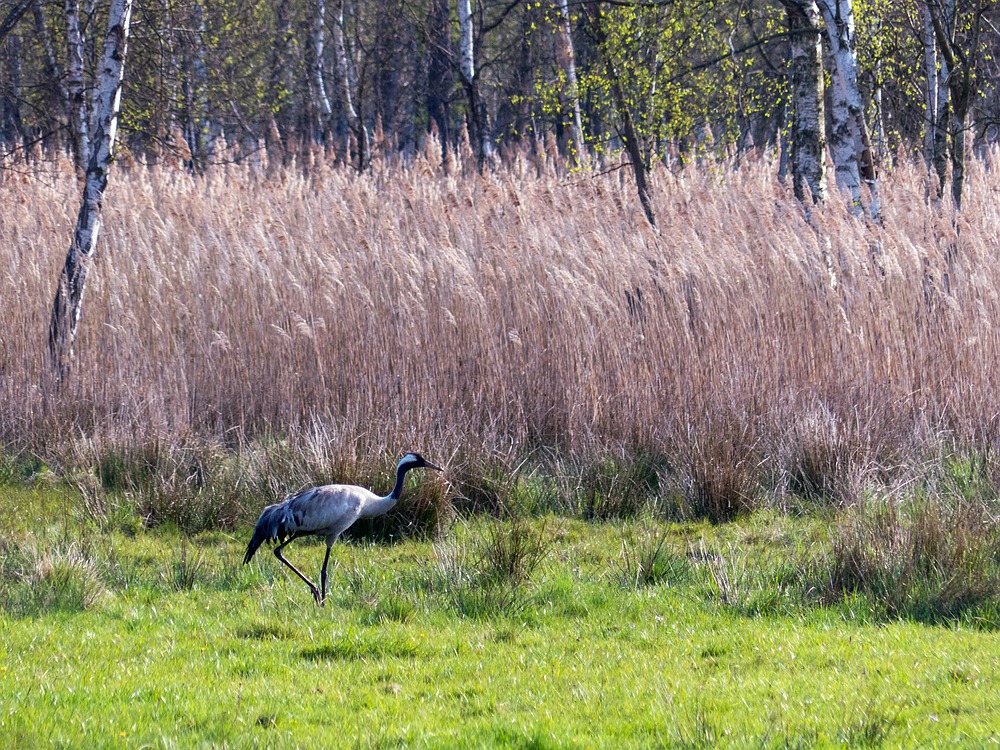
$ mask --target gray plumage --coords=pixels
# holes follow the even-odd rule
[[[387,496],[380,496],[361,486],[337,484],[308,488],[290,496],[280,503],[267,506],[260,515],[244,557],[244,565],[249,562],[263,542],[277,542],[274,555],[308,585],[317,603],[322,605],[325,601],[328,563],[332,546],[344,531],[360,518],[372,518],[388,512],[401,498],[406,472],[415,468],[442,469],[414,453],[408,453],[399,462],[396,469],[396,481],[393,489]],[[321,587],[317,586],[281,555],[282,549],[297,537],[316,535],[326,537],[327,548],[321,572]]]

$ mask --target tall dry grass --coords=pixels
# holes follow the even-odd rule
[[[266,177],[247,166],[221,167],[198,179],[179,171],[135,166],[116,169],[105,203],[105,224],[87,294],[74,372],[62,390],[46,385],[46,333],[54,287],[78,207],[78,185],[63,164],[30,175],[0,172],[0,442],[65,462],[129,449],[159,472],[162,447],[300,442],[307,457],[288,476],[305,481],[306,468],[375,477],[400,453],[413,448],[451,465],[453,482],[473,486],[478,466],[550,460],[581,466],[597,455],[627,463],[631,456],[653,457],[659,492],[676,493],[682,511],[721,519],[759,503],[766,492],[848,500],[871,482],[903,481],[925,463],[957,449],[991,455],[997,432],[1000,266],[994,256],[1000,231],[1000,205],[989,163],[971,166],[967,207],[959,217],[924,202],[923,168],[903,165],[884,182],[885,226],[865,225],[834,202],[814,212],[812,225],[767,164],[657,173],[654,192],[661,235],[647,227],[624,174],[561,177],[524,159],[485,177],[450,170],[433,153],[408,165],[380,166],[370,176],[325,166]],[[200,489],[205,469],[195,448],[173,461],[174,484]]]

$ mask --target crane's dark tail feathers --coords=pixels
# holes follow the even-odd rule
[[[288,522],[290,521],[290,513],[284,502],[275,505],[267,506],[261,514],[256,524],[253,534],[246,551],[243,563],[248,564],[258,548],[266,541],[275,541],[282,542],[289,534]]]

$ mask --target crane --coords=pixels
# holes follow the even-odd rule
[[[422,468],[444,471],[418,454],[411,452],[402,457],[397,465],[395,485],[388,495],[381,497],[368,489],[354,485],[335,484],[306,488],[286,498],[282,502],[265,507],[258,520],[244,557],[244,565],[250,562],[259,546],[266,541],[277,541],[274,555],[308,585],[317,604],[322,606],[325,601],[327,582],[327,568],[332,546],[344,531],[360,518],[372,518],[386,513],[397,503],[402,494],[406,472],[412,469]],[[321,588],[317,586],[282,555],[283,548],[297,537],[316,535],[326,537],[327,548],[321,571]]]

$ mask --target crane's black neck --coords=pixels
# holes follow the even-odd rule
[[[396,479],[394,487],[390,494],[386,498],[394,501],[398,501],[402,494],[405,482],[405,476],[412,466],[402,462],[397,466],[396,473]]]

